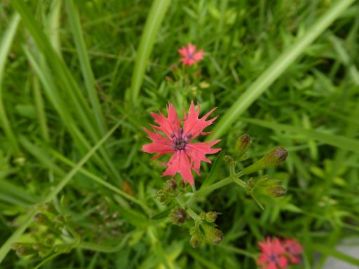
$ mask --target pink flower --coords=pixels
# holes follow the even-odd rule
[[[218,140],[207,142],[192,142],[193,139],[205,134],[204,129],[213,123],[217,118],[207,119],[214,109],[210,111],[201,118],[199,118],[199,107],[196,109],[192,101],[189,111],[185,116],[182,125],[179,119],[173,105],[169,104],[167,108],[168,116],[166,117],[162,114],[151,113],[157,125],[152,126],[154,132],[145,129],[145,130],[152,142],[143,146],[142,151],[149,153],[155,153],[154,158],[167,154],[172,155],[166,165],[167,167],[163,174],[165,176],[174,176],[177,172],[181,175],[184,181],[192,185],[194,184],[194,179],[192,174],[192,170],[199,174],[201,161],[209,163],[211,162],[205,155],[219,152],[221,148],[211,148],[220,141]]]
[[[190,43],[189,44],[179,49],[178,52],[180,54],[182,63],[185,65],[193,65],[202,60],[204,56],[204,51],[202,50],[197,50],[196,46]]]
[[[283,241],[282,239],[282,244],[286,252],[286,254],[289,259],[290,263],[295,264],[296,264],[300,263],[301,259],[301,255],[303,251],[303,249],[301,245],[297,240],[293,239],[284,239]]]
[[[261,251],[259,258],[258,256],[257,264],[263,269],[283,269],[287,268],[288,263],[287,259],[285,255],[286,253],[285,249],[282,245],[280,240],[277,238],[267,238],[263,241],[259,242],[260,251]]]

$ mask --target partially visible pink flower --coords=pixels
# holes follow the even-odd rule
[[[207,142],[192,142],[193,139],[205,134],[204,129],[213,123],[217,118],[207,119],[214,109],[210,111],[201,118],[199,118],[199,106],[197,110],[192,102],[189,111],[185,116],[182,124],[179,119],[173,105],[169,104],[167,108],[168,114],[166,118],[163,114],[152,113],[151,115],[154,119],[156,124],[152,126],[154,132],[145,129],[152,142],[143,146],[142,151],[149,153],[155,153],[154,158],[167,154],[171,155],[170,160],[166,163],[167,168],[162,175],[167,176],[174,176],[177,172],[182,176],[183,180],[191,185],[195,184],[192,172],[193,169],[199,175],[200,163],[205,162],[210,163],[210,160],[205,155],[219,152],[221,148],[211,148],[220,141],[218,140]]]
[[[295,264],[296,264],[300,263],[301,259],[301,255],[303,251],[303,249],[301,245],[297,240],[293,239],[283,239],[282,242],[282,244],[286,252],[286,254],[289,259],[290,263]]]
[[[287,268],[288,263],[287,259],[285,255],[286,253],[285,249],[282,245],[280,240],[277,238],[266,238],[266,239],[260,242],[259,243],[260,251],[261,251],[260,255],[257,260],[257,264],[259,265],[261,269],[283,269]]]
[[[182,63],[185,65],[193,65],[197,63],[203,59],[204,55],[204,51],[201,49],[202,50],[197,50],[196,46],[190,43],[189,44],[179,49],[178,52],[180,54]]]

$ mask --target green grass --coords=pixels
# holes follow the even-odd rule
[[[0,2],[0,268],[254,268],[258,251],[257,242],[267,236],[296,237],[305,249],[303,263],[296,268],[322,268],[327,258],[331,256],[357,266],[359,259],[335,249],[344,238],[357,238],[359,221],[359,135],[359,63],[358,59],[359,5],[353,0],[329,1],[229,1],[204,0],[194,1],[72,1],[31,1],[14,0]],[[218,119],[208,139],[221,138],[222,153],[212,157],[213,164],[203,166],[194,188],[180,186],[181,192],[167,204],[160,203],[158,191],[165,188],[166,179],[160,176],[163,170],[160,160],[153,160],[140,149],[148,141],[143,129],[151,124],[150,112],[164,112],[167,102],[173,103],[181,114],[186,111],[192,100],[200,105],[203,113],[216,106]],[[190,246],[190,232],[201,212],[220,211],[216,224],[225,236],[220,244],[207,243],[197,248]],[[284,165],[259,171],[249,176],[239,172],[278,144],[288,149],[289,155]],[[260,178],[266,175],[287,188],[286,196],[276,198],[261,196],[260,189],[250,189],[251,177]],[[190,42],[205,50],[205,59],[194,68],[186,69],[180,64],[177,49]],[[171,210],[179,206],[185,207],[191,219],[181,226],[171,224]],[[247,133],[254,139],[244,159],[240,160],[236,142],[243,133]]]

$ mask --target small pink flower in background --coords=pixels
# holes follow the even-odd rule
[[[196,46],[190,43],[189,44],[179,49],[178,52],[180,54],[182,63],[185,65],[193,65],[197,63],[203,59],[204,57],[204,52],[201,48],[201,50],[197,50]]]
[[[191,185],[195,184],[193,179],[192,170],[199,174],[201,161],[210,163],[210,160],[205,155],[219,152],[221,148],[211,148],[220,141],[216,140],[209,142],[192,142],[193,139],[205,134],[204,129],[213,123],[217,118],[207,119],[214,109],[210,111],[201,118],[199,118],[199,106],[197,110],[192,102],[189,111],[185,116],[182,125],[179,119],[176,111],[173,105],[169,104],[167,108],[168,114],[166,118],[163,114],[152,113],[151,115],[158,125],[152,126],[154,132],[145,129],[145,130],[152,142],[143,146],[142,151],[149,153],[155,153],[154,158],[167,154],[171,155],[170,160],[166,163],[167,168],[162,175],[167,176],[174,176],[177,172],[182,176],[183,180]]]
[[[258,258],[257,263],[261,269],[286,269],[288,265],[293,264],[298,264],[301,260],[301,256],[303,249],[300,243],[294,239],[279,239],[274,237],[272,238],[267,238],[259,243],[260,251],[260,255]]]
[[[260,242],[259,243],[260,250],[261,252],[259,258],[258,256],[257,264],[263,269],[283,269],[287,268],[288,261],[285,255],[286,253],[285,248],[282,246],[281,241],[277,238],[266,238],[266,239]]]
[[[290,263],[295,264],[296,264],[300,263],[301,259],[301,255],[303,251],[303,249],[300,243],[294,239],[284,239],[283,241],[282,239],[282,244],[286,252],[287,256],[289,259]]]

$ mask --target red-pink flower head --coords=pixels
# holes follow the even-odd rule
[[[301,255],[303,251],[303,249],[301,245],[297,240],[293,239],[284,239],[283,241],[282,239],[282,244],[286,252],[286,254],[291,264],[296,264],[300,263],[301,259]]]
[[[192,185],[194,184],[194,180],[192,170],[199,174],[201,161],[209,163],[211,162],[205,155],[219,152],[221,148],[211,148],[220,141],[218,140],[207,142],[192,142],[193,139],[205,134],[204,129],[213,123],[217,118],[207,119],[214,109],[210,111],[201,118],[199,118],[199,106],[197,110],[192,102],[189,111],[185,116],[182,125],[179,119],[173,105],[169,104],[167,108],[168,114],[166,118],[163,114],[152,113],[151,115],[154,119],[157,125],[152,126],[154,131],[145,130],[152,142],[143,146],[142,151],[149,153],[155,153],[154,158],[167,154],[172,155],[166,165],[167,167],[163,174],[165,176],[174,176],[177,172],[181,175],[184,181]]]
[[[189,44],[179,49],[178,52],[180,54],[182,63],[185,65],[193,65],[202,60],[204,56],[204,51],[202,50],[197,50],[196,46],[190,43]]]
[[[283,269],[287,268],[288,262],[285,254],[286,254],[285,248],[282,246],[281,241],[277,238],[266,238],[266,239],[260,242],[259,243],[260,250],[261,252],[259,258],[258,256],[257,264],[263,269]]]

